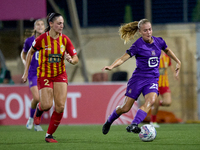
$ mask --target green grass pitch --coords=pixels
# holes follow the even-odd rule
[[[46,143],[44,139],[48,125],[42,125],[44,132],[37,132],[33,130],[27,130],[25,126],[0,126],[0,150],[200,150],[200,124],[159,124],[162,126],[160,128],[156,128],[157,132],[157,136],[155,140],[151,142],[142,142],[139,138],[137,134],[130,133],[126,132],[126,125],[112,125],[110,131],[107,135],[103,135],[101,131],[102,129],[102,125],[60,125],[57,130],[54,134],[58,143]]]

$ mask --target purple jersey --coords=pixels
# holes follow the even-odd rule
[[[28,75],[29,78],[35,76],[37,76],[38,59],[39,53],[40,52],[36,51],[33,56],[30,64]],[[32,36],[28,38],[27,38],[24,44],[23,51],[27,53],[32,45],[32,42],[36,39],[34,38],[36,37]]]
[[[134,56],[135,56],[136,60],[136,66],[137,66],[134,72],[133,73],[132,77],[136,76],[147,77],[159,77],[159,65],[161,50],[165,50],[167,47],[167,46],[164,40],[160,37],[156,37],[152,36],[153,40],[153,43],[151,44],[144,42],[144,39],[143,41],[142,37],[137,40],[127,51],[127,53],[129,53],[131,57]]]

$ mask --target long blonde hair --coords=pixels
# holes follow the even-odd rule
[[[131,22],[127,24],[123,25],[119,28],[119,32],[121,39],[125,40],[124,41],[124,44],[128,43],[131,39],[134,39],[134,36],[138,30],[139,28],[140,30],[141,25],[146,24],[144,23],[150,22],[146,19],[143,19],[138,22],[138,21]]]

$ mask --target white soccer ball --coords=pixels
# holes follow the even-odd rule
[[[157,133],[155,128],[153,128],[155,127],[149,124],[146,124],[141,127],[141,132],[139,133],[139,137],[142,141],[147,142],[153,141],[156,137]]]

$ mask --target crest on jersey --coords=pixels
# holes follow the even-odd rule
[[[63,53],[65,50],[65,46],[63,45],[62,44],[60,48]]]
[[[153,51],[151,51],[152,56],[155,56],[156,54],[154,49]]]

